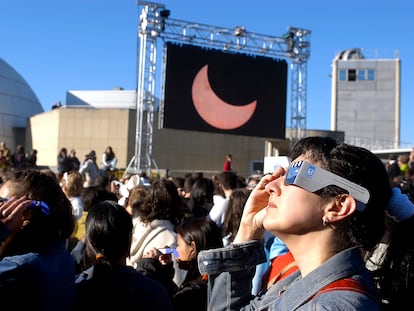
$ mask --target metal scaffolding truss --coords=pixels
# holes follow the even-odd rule
[[[270,36],[249,32],[242,26],[237,26],[233,28],[225,28],[190,22],[169,18],[170,12],[161,4],[144,1],[138,1],[141,10],[138,33],[139,39],[139,53],[137,91],[137,114],[135,155],[130,164],[130,169],[139,172],[149,172],[156,164],[152,157],[152,145],[155,93],[155,84],[157,64],[157,39],[161,40],[200,46],[208,47],[247,54],[286,59],[290,61],[291,69],[291,140],[300,139],[306,127],[306,106],[307,62],[310,55],[310,30],[293,27],[289,27],[287,33],[280,37]]]

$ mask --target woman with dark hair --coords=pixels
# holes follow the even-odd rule
[[[116,169],[117,163],[117,158],[111,146],[107,146],[105,150],[102,155],[102,165],[101,170],[103,174],[106,174],[107,171],[112,171]]]
[[[65,172],[68,172],[72,170],[73,168],[69,158],[68,159],[68,155],[67,148],[62,147],[64,148],[61,148],[57,156],[57,173],[59,177],[58,179],[60,180]]]
[[[382,259],[379,269],[373,272],[375,278],[380,289],[380,293],[382,298],[385,303],[384,310],[398,310],[411,309],[413,306],[412,298],[414,291],[414,240],[410,237],[413,236],[414,220],[414,215],[394,224],[389,237],[386,250]]]
[[[240,222],[243,212],[244,206],[250,194],[251,190],[244,188],[239,188],[233,190],[229,198],[228,204],[227,208],[225,212],[224,222],[222,228],[223,240],[223,244],[226,246],[232,243],[236,235]]]
[[[84,209],[81,217],[78,221],[76,225],[75,229],[69,241],[68,246],[75,261],[76,273],[86,269],[92,265],[85,254],[85,241],[86,219],[90,208],[96,204],[108,200],[116,202],[117,198],[115,194],[101,187],[95,186],[93,187],[87,187],[82,189],[81,196],[82,204]]]
[[[171,310],[171,306],[167,292],[160,284],[144,276],[133,268],[126,265],[126,259],[129,254],[130,239],[132,230],[132,220],[125,208],[113,201],[108,200],[96,204],[89,209],[86,221],[86,253],[93,266],[78,275],[76,281],[76,296],[74,310],[106,310],[110,305],[120,310],[134,309],[141,310]]]
[[[193,310],[207,310],[207,287],[208,281],[206,276],[201,275],[197,265],[197,255],[202,250],[206,250],[223,246],[220,229],[214,221],[206,217],[199,217],[186,220],[176,228],[177,236],[177,249],[170,252],[163,250],[153,249],[145,255],[143,259],[139,262],[138,270],[162,283],[170,293],[174,310],[180,311]],[[172,280],[173,268],[171,252],[177,256],[177,262],[180,269],[186,270],[187,274],[182,284],[178,287]]]
[[[177,243],[175,230],[175,226],[181,222],[183,217],[183,203],[178,194],[175,184],[170,180],[164,178],[162,179],[153,181],[150,189],[148,189],[144,202],[136,212],[137,217],[133,217],[133,231],[130,252],[130,256],[127,260],[128,264],[134,267],[137,267],[137,261],[142,258],[144,254],[154,248],[162,248],[166,246],[175,248]],[[177,270],[176,279],[179,284],[181,277],[181,273]]]
[[[210,290],[211,294],[209,304],[215,310],[381,310],[382,304],[370,271],[366,268],[363,253],[372,250],[381,240],[385,231],[385,212],[399,209],[399,204],[406,196],[391,188],[385,166],[377,156],[366,149],[341,142],[328,137],[308,137],[297,141],[290,153],[291,163],[288,168],[278,167],[273,174],[265,175],[251,193],[246,204],[234,244],[227,248],[201,252],[198,257],[200,272],[209,274]],[[250,296],[251,280],[257,264],[266,260],[261,240],[266,229],[284,241],[293,257],[298,269],[255,297]]]
[[[205,177],[197,178],[191,188],[190,195],[187,205],[193,217],[203,217],[208,215],[214,203],[214,185],[213,180]]]
[[[0,299],[4,305],[9,301],[16,310],[70,310],[73,302],[75,269],[72,257],[66,248],[66,242],[74,228],[74,219],[72,215],[72,206],[55,178],[33,169],[14,172],[6,182],[1,185],[0,192],[1,201],[0,206]]]

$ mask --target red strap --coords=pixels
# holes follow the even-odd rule
[[[318,293],[321,293],[333,290],[343,289],[344,290],[351,290],[364,293],[366,292],[365,288],[360,282],[350,278],[345,278],[347,279],[342,279],[335,281],[321,289]]]
[[[379,303],[379,299],[377,295],[372,292],[372,291],[367,289],[363,284],[358,281],[354,279],[348,278],[344,278],[346,279],[341,279],[333,282],[329,284],[320,290],[316,295],[322,294],[322,293],[334,290],[348,290],[358,292],[364,294],[368,296],[372,299]]]
[[[267,289],[275,283],[286,277],[297,270],[298,268],[292,255],[290,252],[283,254],[278,256],[273,259],[270,266],[263,276],[262,279],[261,289]]]
[[[298,269],[298,268],[292,255],[290,252],[279,256],[272,260],[271,265],[263,277],[262,281],[262,285],[261,289],[265,289],[268,288],[276,282],[279,281],[292,273]],[[350,278],[345,278],[333,282],[329,284],[323,288],[310,299],[312,299],[317,295],[330,291],[335,290],[348,290],[358,292],[366,295],[378,303],[380,303],[378,295],[371,290],[366,288],[362,283],[354,279]]]

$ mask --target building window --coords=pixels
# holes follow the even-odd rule
[[[349,69],[348,72],[348,81],[356,81],[356,70],[354,69]]]
[[[365,72],[367,71],[359,69],[358,72],[357,78],[359,82],[360,81],[366,80],[365,76]]]
[[[346,81],[347,79],[347,71],[343,69],[342,68],[339,72],[339,80],[342,81]]]
[[[373,69],[368,69],[367,72],[367,80],[372,81],[376,80],[375,79],[375,70]]]
[[[357,69],[359,70],[353,69],[340,69],[339,72],[339,80],[342,81],[374,81],[375,79],[375,70],[373,69]]]

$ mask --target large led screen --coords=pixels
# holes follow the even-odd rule
[[[253,56],[188,45],[178,44],[168,42],[166,46],[166,61],[164,81],[165,90],[160,123],[163,128],[179,129],[280,139],[285,139],[286,121],[287,62],[266,57]]]

